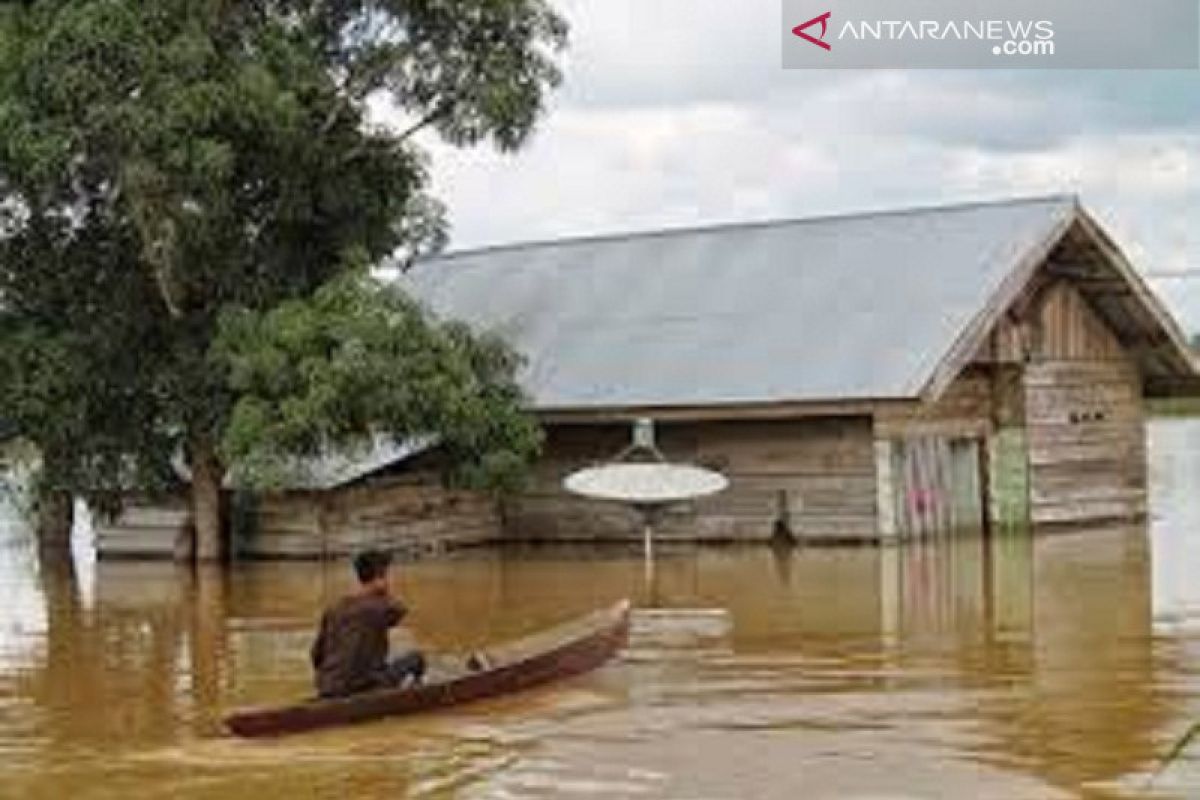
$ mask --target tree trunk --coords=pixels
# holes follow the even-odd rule
[[[224,559],[227,554],[225,530],[225,521],[222,504],[222,485],[224,472],[210,440],[199,437],[192,442],[191,460],[192,485],[191,489],[192,515],[195,532],[194,556],[197,562],[216,562]]]
[[[71,561],[71,537],[74,519],[74,497],[63,485],[64,459],[54,447],[44,447],[42,454],[41,474],[36,487],[36,531],[39,549],[44,561]]]
[[[196,548],[195,544],[196,534],[195,528],[190,519],[177,530],[173,546],[173,557],[175,562],[182,564],[190,564],[194,561]]]
[[[71,537],[74,519],[74,499],[69,492],[45,484],[37,497],[37,512],[36,519],[38,543],[39,550],[43,557],[53,560],[71,561]]]

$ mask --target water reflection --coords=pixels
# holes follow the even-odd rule
[[[1196,578],[1200,557],[1200,427],[1200,421],[1189,419],[1163,419],[1150,426],[1150,447],[1152,455],[1150,466],[1151,506],[1153,517],[1151,529],[1155,553],[1162,554],[1153,562],[1154,602],[1155,619],[1164,625],[1195,623],[1200,620],[1200,582]]]
[[[1138,795],[1136,780],[1195,712],[1200,680],[1195,575],[1200,504],[1190,491],[1200,473],[1200,424],[1154,429],[1156,519],[1152,529],[1115,529],[1046,537],[967,538],[909,548],[663,550],[652,587],[645,584],[638,551],[559,549],[479,551],[405,567],[398,584],[414,608],[410,633],[431,649],[468,649],[541,627],[624,596],[664,609],[726,609],[728,624],[698,613],[654,617],[623,662],[564,686],[446,713],[258,745],[218,738],[220,712],[234,705],[288,700],[308,692],[306,649],[318,610],[349,586],[345,565],[250,564],[226,573],[182,570],[170,564],[101,563],[86,570],[39,568],[27,541],[9,527],[0,555],[0,796],[153,796],[247,798],[262,794],[467,797],[793,797],[797,796],[1026,797]],[[1162,785],[1183,797],[1200,787],[1183,768]]]
[[[45,604],[38,584],[36,556],[22,532],[10,524],[3,524],[4,518],[0,516],[0,589],[3,593],[3,609],[0,613],[0,682],[20,665],[35,660],[45,639],[47,625]]]

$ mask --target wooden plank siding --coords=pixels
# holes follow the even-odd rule
[[[959,376],[934,403],[880,407],[874,422],[881,538],[918,538],[981,528],[984,510],[982,459],[994,432],[994,370],[972,366]]]
[[[992,418],[994,429],[987,443],[987,481],[990,493],[987,504],[990,524],[997,532],[1026,530],[1030,523],[1028,438],[1025,423],[1025,408],[1024,357],[1022,353],[1019,363],[1001,362],[990,364],[992,380]]]
[[[722,472],[730,479],[730,488],[721,494],[672,509],[655,529],[660,538],[705,541],[766,541],[779,531],[802,541],[864,540],[876,538],[875,460],[870,417],[833,417],[777,421],[671,423],[658,426],[658,445],[669,460],[697,463]],[[624,425],[579,425],[551,427],[543,457],[535,469],[531,487],[505,503],[505,534],[508,539],[534,541],[631,540],[641,536],[639,515],[616,504],[588,501],[567,494],[561,481],[574,470],[613,458],[629,441],[629,428]]]
[[[993,387],[992,373],[989,369],[972,366],[952,383],[936,402],[925,404],[915,403],[882,407],[876,412],[874,434],[877,439],[897,439],[936,436],[969,438],[986,436],[992,431]]]
[[[933,535],[981,530],[983,520],[979,439],[939,437],[904,438],[895,442],[892,450],[893,498],[897,533],[905,538],[920,538]]]
[[[1147,480],[1142,379],[1136,357],[1069,280],[1045,272],[1037,274],[1016,305],[1003,315],[970,364],[935,401],[859,400],[793,407],[684,409],[657,418],[658,444],[669,460],[698,464],[723,472],[732,482],[725,493],[667,510],[655,528],[660,539],[708,542],[768,540],[780,534],[808,544],[910,538],[956,532],[984,520],[1002,528],[1137,519],[1146,516]],[[525,490],[503,501],[442,489],[432,461],[409,461],[353,486],[319,492],[291,492],[260,497],[255,535],[240,543],[239,555],[254,558],[295,558],[345,554],[369,545],[412,551],[498,541],[635,541],[641,537],[641,517],[619,504],[583,500],[564,491],[562,481],[572,471],[611,459],[629,444],[628,410],[601,417],[546,417],[547,442]],[[120,524],[103,528],[99,540],[103,555],[170,555],[176,532],[187,526],[186,516],[133,507]]]
[[[350,554],[369,546],[411,554],[496,541],[500,535],[499,505],[488,495],[443,489],[436,475],[416,473],[323,492],[291,492],[264,495],[257,503],[254,532],[239,544],[239,555],[248,558],[268,559],[309,558]]]
[[[97,518],[94,525],[96,551],[99,557],[115,559],[170,559],[175,557],[177,549],[185,545],[192,528],[192,516],[186,498],[182,497],[151,500],[140,497],[127,498],[123,509],[116,519]]]
[[[883,408],[876,418],[876,437],[883,442],[901,442],[921,437],[982,437],[987,441],[988,509],[993,525],[1018,528],[1024,519],[1036,525],[1138,519],[1146,515],[1146,459],[1142,384],[1134,356],[1069,281],[1040,273],[1017,309],[1003,317],[970,366],[935,404],[908,409]],[[883,519],[885,533],[894,533],[905,525],[897,465],[887,475],[881,458],[880,494],[892,497],[896,510],[890,520]]]
[[[1072,286],[1062,282],[1052,287],[1029,325],[1034,357],[1026,367],[1024,377],[1029,456],[1032,518],[1035,525],[1142,519],[1147,514],[1147,476],[1143,390],[1136,363],[1114,335]]]

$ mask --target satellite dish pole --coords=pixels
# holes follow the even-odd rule
[[[645,417],[635,420],[632,433],[632,444],[623,452],[623,457],[635,452],[644,452],[653,456],[658,463],[665,464],[666,460],[656,445],[654,421]],[[634,505],[641,517],[643,529],[643,550],[646,585],[651,585],[653,580],[654,564],[653,527],[659,507],[652,504]]]
[[[567,491],[588,498],[620,502],[636,510],[641,517],[643,525],[643,552],[647,585],[652,585],[654,570],[653,526],[662,512],[671,504],[684,502],[717,493],[727,488],[729,482],[722,474],[693,465],[669,463],[657,446],[653,419],[639,418],[633,423],[631,444],[608,463],[584,469],[571,474],[563,482]],[[635,454],[642,454],[642,458],[636,461],[629,460]]]

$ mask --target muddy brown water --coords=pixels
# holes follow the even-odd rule
[[[11,519],[0,543],[0,797],[9,798],[524,798],[1006,798],[1200,796],[1200,745],[1146,787],[1157,758],[1200,713],[1200,421],[1177,420],[1151,425],[1154,520],[1146,527],[1093,530],[1063,535],[961,539],[920,546],[773,551],[767,548],[665,550],[648,586],[637,550],[590,549],[480,550],[402,567],[396,583],[413,608],[409,634],[432,651],[475,648],[570,617],[626,595],[657,611],[639,615],[629,650],[606,669],[559,685],[448,712],[266,742],[239,742],[220,735],[221,711],[240,704],[285,701],[308,691],[306,648],[319,607],[349,586],[345,565],[253,565],[195,575],[166,564],[97,564],[81,550],[74,570],[39,570],[24,532]]]

